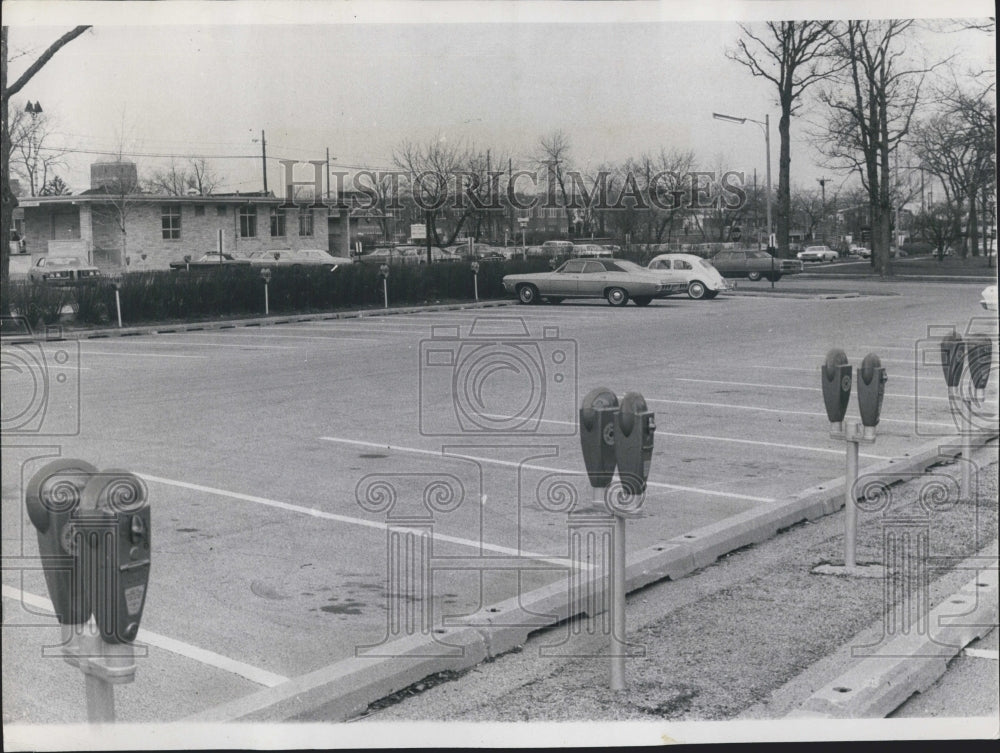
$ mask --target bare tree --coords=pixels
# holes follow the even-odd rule
[[[129,220],[134,211],[141,196],[141,187],[133,163],[126,161],[127,145],[130,139],[127,135],[125,115],[123,111],[117,137],[116,160],[118,167],[113,176],[105,179],[99,187],[90,190],[93,194],[101,196],[103,201],[95,203],[93,211],[98,218],[116,228],[120,236],[120,264],[127,265],[131,262],[128,254],[127,233]]]
[[[9,270],[9,240],[14,208],[18,204],[10,186],[10,159],[12,147],[11,134],[9,127],[9,100],[19,93],[24,87],[49,61],[61,48],[84,33],[91,26],[78,26],[64,34],[51,44],[21,75],[14,83],[8,86],[8,26],[3,26],[0,41],[0,120],[2,120],[2,132],[0,136],[0,203],[0,234],[2,238],[0,245],[0,278],[7,281]]]
[[[192,157],[180,166],[174,158],[166,168],[155,170],[145,182],[146,189],[153,193],[177,196],[186,195],[192,191],[196,191],[200,195],[210,194],[222,181],[205,158],[198,158]]]
[[[51,130],[51,120],[45,112],[30,112],[16,103],[9,127],[11,142],[10,169],[27,183],[30,196],[36,196],[47,183],[54,168],[65,167],[65,158],[66,150],[52,146],[50,142]]]
[[[571,146],[569,137],[562,130],[557,130],[540,138],[538,146],[537,164],[546,170],[546,186],[547,192],[542,204],[549,206],[556,198],[554,194],[557,187],[565,212],[568,234],[573,224],[573,210],[569,207],[570,202],[566,186],[566,174],[570,167],[570,150]]]
[[[738,50],[727,52],[727,56],[747,67],[755,77],[762,77],[774,84],[778,92],[778,101],[781,111],[778,127],[780,139],[779,172],[776,219],[779,256],[788,256],[790,209],[790,121],[798,108],[802,94],[811,85],[830,76],[836,69],[829,54],[835,43],[830,33],[834,23],[830,21],[782,21],[766,23],[766,34],[755,34],[749,26],[741,25],[743,36],[738,43]]]
[[[890,250],[893,202],[890,186],[891,167],[890,157],[909,132],[925,74],[932,68],[906,61],[905,52],[912,21],[895,19],[883,21],[849,21],[834,28],[830,33],[836,41],[835,52],[843,62],[837,84],[822,93],[821,99],[830,109],[828,125],[819,138],[819,148],[826,156],[831,167],[856,171],[868,196],[868,206],[872,236],[872,265],[883,276],[892,274]]]

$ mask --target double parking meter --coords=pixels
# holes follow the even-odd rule
[[[37,531],[38,543],[48,593],[59,622],[64,625],[81,625],[87,622],[92,612],[90,588],[83,574],[81,545],[75,522],[85,486],[97,469],[83,460],[61,459],[47,464],[32,477],[26,488],[25,499],[28,516]]]
[[[625,490],[632,495],[638,495],[644,493],[650,469],[655,429],[654,413],[649,411],[644,397],[636,392],[627,392],[622,400],[619,411],[614,414],[614,447],[620,480]]]
[[[961,381],[964,369],[965,353],[965,344],[961,337],[953,331],[941,339],[941,362],[947,386],[950,391],[958,387]]]
[[[144,604],[150,569],[150,510],[144,484],[132,473],[116,470],[100,472],[92,465],[80,460],[62,459],[47,464],[34,475],[27,485],[25,499],[28,515],[36,529],[47,588],[60,623],[64,625],[83,625],[93,615],[105,643],[132,642],[137,634]]]
[[[864,429],[866,435],[874,435],[874,430],[879,422],[887,376],[886,371],[881,365],[880,359],[875,353],[870,353],[865,356],[859,369],[858,392],[859,408]]]
[[[619,409],[618,397],[611,390],[601,387],[590,391],[584,398],[580,411],[580,434],[583,457],[592,488],[605,488],[611,483],[617,463],[615,451],[615,416]]]
[[[828,351],[825,364],[821,368],[822,393],[828,418],[834,431],[844,432],[843,422],[850,399],[852,383],[852,367],[848,362],[846,353],[840,348]]]

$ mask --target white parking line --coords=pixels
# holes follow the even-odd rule
[[[138,472],[139,477],[146,481],[235,499],[315,517],[384,531],[390,527],[386,523],[332,513],[266,498],[182,481],[164,478]],[[561,567],[572,567],[585,570],[593,569],[591,565],[564,558],[554,558],[541,554],[433,532],[433,540],[452,543],[473,548],[555,564]]]
[[[996,650],[972,648],[964,648],[963,654],[970,657],[986,659],[994,661],[1000,661],[1000,653]]]
[[[183,359],[207,360],[209,356],[199,355],[169,354],[155,353],[119,352],[111,352],[87,350],[81,349],[80,351],[81,355],[90,356],[130,357],[166,358]]]
[[[322,436],[320,440],[351,445],[383,449],[394,451],[431,456],[441,459],[453,458],[470,460],[487,464],[549,472],[572,474],[577,472],[570,469],[551,467],[464,454],[456,452],[447,452],[400,446],[334,437]],[[773,503],[776,499],[700,488],[648,481],[647,487],[690,492],[704,495],[764,503]]]
[[[289,678],[174,639],[140,627],[136,637],[136,642],[147,644],[193,660],[205,665],[238,675],[265,687],[274,687],[288,681]],[[3,584],[2,589],[3,596],[35,608],[54,613],[51,601],[47,598],[26,592],[14,587]]]
[[[822,387],[811,387],[795,385],[781,385],[762,383],[751,383],[678,377],[673,378],[677,381],[733,386],[737,386],[772,389],[780,389],[821,392]],[[883,396],[908,399],[913,400],[917,396],[909,394],[890,393],[886,392]],[[949,401],[949,397],[940,397],[923,395],[920,399],[929,400]]]
[[[828,418],[825,413],[768,408],[733,404],[698,401],[654,398],[646,398],[647,403],[658,403],[673,404],[685,406],[712,407],[739,410],[746,410],[787,415]],[[930,426],[955,427],[954,422],[932,421],[920,420],[921,424]],[[880,422],[887,422],[907,424],[916,424],[915,419],[896,419],[881,417]]]

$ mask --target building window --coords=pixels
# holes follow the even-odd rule
[[[300,236],[313,236],[314,232],[314,220],[312,210],[307,207],[300,207],[298,213],[298,232]]]
[[[217,206],[217,216],[226,216],[227,214],[227,207],[225,206]]]
[[[286,233],[285,230],[285,216],[284,211],[273,206],[270,210],[270,235],[273,237],[284,237]]]
[[[257,234],[257,229],[256,224],[257,216],[256,206],[242,206],[239,213],[240,221],[240,235],[244,238],[255,238]]]
[[[181,218],[180,206],[164,206],[162,209],[162,238],[165,240],[180,240]]]
[[[195,216],[205,216],[205,205],[195,205],[194,212]]]

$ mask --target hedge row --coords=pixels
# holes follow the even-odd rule
[[[223,268],[193,271],[161,271],[124,274],[119,291],[123,322],[127,325],[160,321],[193,320],[232,316],[259,315],[264,314],[264,284],[258,269]],[[306,268],[274,268],[268,287],[270,314],[302,313],[383,305],[383,285],[376,265],[354,264],[329,271]],[[3,286],[4,310],[27,317],[33,325],[57,323],[66,304],[74,307],[77,322],[96,325],[116,323],[115,287],[109,282],[75,289],[54,288],[15,280]],[[391,266],[388,281],[389,305],[414,305],[444,300],[471,300],[475,297],[473,275],[468,263],[446,263],[429,265]],[[497,299],[507,297],[501,284],[504,274],[548,270],[547,259],[531,259],[494,263],[481,263],[478,275],[479,299]]]

